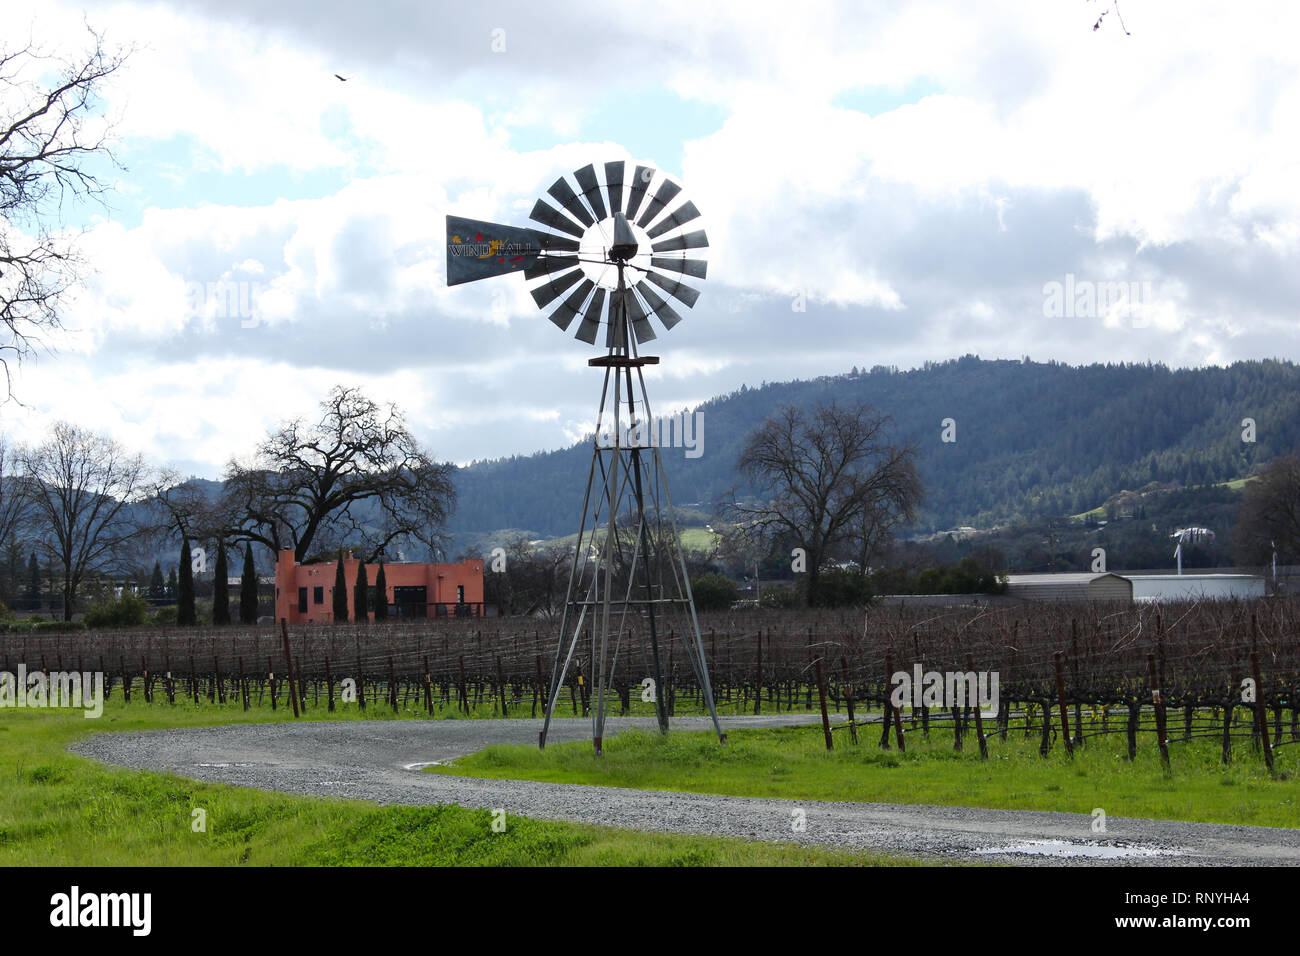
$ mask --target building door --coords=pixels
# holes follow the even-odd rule
[[[423,586],[395,586],[393,590],[396,615],[399,619],[416,618],[424,618],[428,616],[427,599],[427,588]]]

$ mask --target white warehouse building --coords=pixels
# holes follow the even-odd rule
[[[1261,598],[1266,596],[1265,580],[1263,576],[1243,574],[1166,574],[1144,575],[1125,575],[1132,582],[1134,602],[1240,599]]]

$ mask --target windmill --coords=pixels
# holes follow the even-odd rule
[[[654,703],[660,731],[669,730],[664,677],[665,646],[678,640],[695,676],[719,740],[726,740],[718,721],[696,612],[660,453],[664,422],[654,420],[646,391],[643,367],[660,363],[657,356],[640,354],[640,346],[657,338],[655,322],[666,331],[682,321],[677,307],[693,308],[700,292],[686,281],[706,278],[706,232],[698,228],[699,210],[681,195],[681,186],[650,166],[605,162],[599,176],[593,163],[555,181],[528,216],[542,228],[514,226],[447,216],[447,285],[521,272],[537,305],[559,329],[592,346],[603,333],[603,353],[587,363],[604,371],[589,471],[539,741],[543,748],[559,696],[571,668],[590,679],[593,745],[600,755],[609,695],[622,657],[624,679],[639,664],[650,672],[642,686]],[[648,659],[636,660],[629,636],[634,630],[647,637]]]

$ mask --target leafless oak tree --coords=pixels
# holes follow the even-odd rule
[[[901,521],[911,521],[922,493],[914,462],[914,448],[889,443],[886,435],[890,418],[862,404],[841,405],[831,401],[807,412],[793,406],[784,407],[749,436],[736,467],[757,488],[765,490],[769,498],[749,503],[732,492],[724,511],[737,524],[735,533],[766,549],[783,542],[802,548],[806,553],[807,602],[814,607],[818,600],[818,579],[825,563],[840,552],[855,553],[865,561],[879,543],[881,534]]]
[[[97,94],[106,79],[121,66],[125,55],[106,51],[100,36],[89,30],[90,49],[70,59],[55,57],[30,44],[16,50],[0,45],[0,364],[6,375],[6,395],[13,395],[9,361],[20,361],[42,342],[42,334],[60,327],[60,302],[79,275],[82,264],[76,251],[75,236],[60,228],[66,204],[87,199],[102,201],[107,186],[95,171],[97,159],[115,161],[107,144],[107,125],[98,113]]]
[[[27,520],[30,514],[31,500],[27,490],[26,483],[16,466],[14,457],[6,440],[0,435],[0,543],[8,543],[12,536],[25,532]]]
[[[23,449],[18,456],[31,501],[33,521],[43,537],[41,546],[63,572],[62,590],[65,620],[71,620],[78,589],[88,572],[117,570],[126,544],[147,529],[137,521],[130,506],[139,502],[148,477],[143,457],[128,452],[111,439],[64,422],[54,425],[50,438],[36,447]]]
[[[1293,562],[1300,558],[1300,454],[1293,454],[1275,460],[1263,469],[1257,478],[1245,485],[1235,528],[1234,548],[1238,559],[1243,565],[1268,564],[1275,544],[1280,561]]]
[[[247,465],[234,460],[228,465],[221,509],[225,540],[258,542],[275,552],[292,547],[299,562],[310,555],[313,543],[334,546],[344,541],[365,548],[367,562],[374,562],[392,542],[408,536],[433,548],[441,543],[443,527],[454,506],[453,466],[432,460],[411,434],[400,411],[393,405],[382,406],[364,396],[359,389],[339,386],[321,403],[322,417],[311,425],[298,419],[282,425],[259,446],[255,459]]]

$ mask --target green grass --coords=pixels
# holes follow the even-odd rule
[[[912,862],[880,855],[839,853],[800,845],[636,832],[507,816],[505,832],[493,832],[491,812],[448,806],[379,808],[368,802],[309,798],[193,781],[169,775],[110,767],[67,752],[65,747],[96,731],[127,731],[283,720],[286,714],[189,705],[127,704],[110,699],[100,720],[87,720],[77,712],[42,710],[0,710],[0,865],[98,866],[171,865],[509,865],[532,866],[603,865],[880,865]],[[206,832],[193,832],[194,809],[206,810]],[[362,719],[354,708],[331,719]]]
[[[1045,760],[1038,752],[1038,733],[1028,740],[1014,729],[1006,743],[990,739],[990,760],[980,761],[973,733],[966,736],[964,752],[953,752],[951,728],[933,729],[928,743],[909,732],[907,753],[878,749],[878,726],[860,728],[861,744],[852,746],[845,730],[835,730],[836,750],[827,753],[820,727],[732,730],[724,747],[711,734],[626,731],[605,741],[603,757],[595,758],[588,743],[551,745],[544,752],[529,746],[495,746],[428,772],[621,787],[814,800],[841,800],[1091,813],[1097,806],[1113,817],[1138,817],[1284,827],[1300,827],[1300,782],[1297,778],[1297,745],[1280,749],[1273,778],[1246,741],[1236,743],[1232,765],[1221,766],[1217,741],[1171,743],[1172,771],[1163,772],[1152,734],[1140,735],[1137,761],[1125,760],[1123,733],[1093,738],[1070,760],[1059,745]]]

